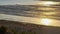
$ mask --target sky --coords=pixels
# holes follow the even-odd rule
[[[35,4],[39,1],[33,0],[0,0],[0,5],[12,4]]]

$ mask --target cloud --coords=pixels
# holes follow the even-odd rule
[[[33,4],[37,2],[33,0],[0,0],[0,5],[3,4],[15,4],[19,3],[24,4]]]

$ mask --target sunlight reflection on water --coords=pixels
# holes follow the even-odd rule
[[[47,7],[48,8],[45,7],[43,8],[39,8],[39,10],[43,10],[40,15],[40,21],[39,21],[41,25],[54,26],[59,26],[60,28],[60,16],[59,13],[60,15],[60,10],[58,10],[59,8],[54,7],[56,8],[49,7],[51,8]]]

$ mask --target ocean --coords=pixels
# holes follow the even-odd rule
[[[36,24],[41,25],[54,26],[59,26],[60,28],[60,14],[59,16],[60,12],[60,6],[41,6],[29,5],[0,5],[0,20],[5,20],[16,21],[23,22]]]

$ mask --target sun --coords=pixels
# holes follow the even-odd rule
[[[52,21],[50,20],[52,19],[44,18],[42,19],[41,20],[41,24],[44,25],[50,25]]]

